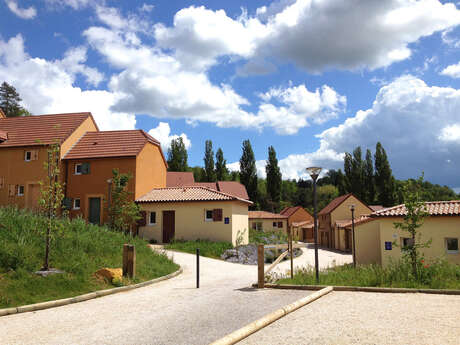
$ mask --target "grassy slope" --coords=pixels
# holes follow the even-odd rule
[[[228,242],[213,242],[206,240],[197,240],[195,241],[173,241],[172,243],[165,245],[165,249],[174,250],[180,251],[188,253],[195,254],[198,247],[200,250],[200,256],[208,257],[213,258],[219,259],[225,250],[233,248],[232,244]]]
[[[450,289],[460,289],[460,265],[449,264],[445,261],[440,260],[426,265],[421,264],[419,268],[419,273],[420,279],[417,280],[412,277],[410,265],[402,263],[396,263],[385,268],[378,265],[359,266],[355,269],[350,265],[339,266],[320,273],[320,284],[324,285],[386,287],[415,288]],[[282,279],[277,282],[279,284],[316,285],[314,268],[299,270],[294,276],[294,280],[288,279]]]
[[[112,288],[113,284],[94,278],[94,272],[103,267],[110,267],[114,268],[122,266],[122,248],[124,243],[133,243],[136,247],[136,277],[134,281],[124,280],[123,284],[134,283],[151,279],[168,274],[178,269],[178,265],[170,261],[166,256],[152,252],[145,241],[113,232],[104,227],[89,225],[80,219],[72,220],[62,220],[64,231],[53,238],[50,259],[51,266],[62,270],[67,273],[42,278],[32,273],[42,267],[44,252],[44,219],[24,211],[20,211],[10,208],[0,208],[0,308],[23,305],[74,296],[96,290]]]

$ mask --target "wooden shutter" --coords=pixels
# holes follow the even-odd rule
[[[223,210],[221,209],[214,209],[213,212],[213,221],[222,221],[223,214]]]
[[[62,201],[62,206],[67,210],[71,210],[73,205],[73,199],[68,197],[65,197]]]
[[[11,197],[15,196],[15,185],[11,185],[10,183],[9,188],[8,195]]]
[[[137,220],[137,225],[140,226],[146,226],[147,216],[147,212],[145,211],[140,211],[140,214],[141,218]]]
[[[38,160],[38,158],[39,150],[32,150],[31,153],[31,160]]]
[[[81,173],[84,174],[90,174],[90,163],[83,163],[81,169]]]
[[[283,222],[278,222],[278,228],[283,228]]]
[[[4,177],[0,177],[0,188],[1,190],[4,186]]]

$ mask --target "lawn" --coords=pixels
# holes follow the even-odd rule
[[[221,255],[228,249],[232,249],[233,245],[229,242],[214,242],[207,240],[186,241],[180,240],[175,240],[170,243],[165,245],[164,248],[170,250],[174,250],[194,254],[196,253],[196,249],[199,248],[200,250],[200,256],[208,257],[212,258],[221,259]]]
[[[0,208],[0,308],[17,306],[74,296],[98,290],[115,287],[109,282],[98,279],[93,275],[97,270],[104,267],[116,268],[122,266],[122,250],[124,242],[134,244],[136,249],[136,276],[134,280],[123,279],[123,285],[145,281],[171,273],[180,267],[168,259],[165,255],[153,252],[143,240],[109,230],[108,228],[91,225],[80,219],[71,220],[67,219],[60,220],[65,230],[54,236],[51,244],[50,265],[66,273],[45,277],[38,276],[33,273],[42,267],[44,254],[44,237],[43,232],[45,228],[44,218],[32,214],[26,211],[13,208]]]
[[[355,270],[351,264],[332,268],[320,272],[319,285],[347,286],[380,287],[414,288],[427,289],[460,289],[460,266],[448,263],[442,259],[429,263],[421,262],[418,268],[419,279],[415,279],[412,274],[410,265],[403,262],[394,263],[384,268],[378,265],[357,266]],[[293,279],[279,279],[276,284],[316,285],[314,268],[306,268],[296,272]]]

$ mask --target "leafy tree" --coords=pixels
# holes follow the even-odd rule
[[[6,117],[14,117],[30,115],[30,113],[19,104],[22,100],[14,87],[6,82],[3,82],[0,86],[0,107],[4,112]]]
[[[366,154],[366,158],[364,162],[364,175],[363,179],[364,185],[364,201],[369,204],[373,203],[375,199],[375,184],[374,175],[373,160],[371,151],[367,148]]]
[[[50,247],[52,236],[57,233],[63,231],[62,222],[57,221],[57,217],[64,212],[62,212],[62,206],[64,195],[63,186],[59,180],[60,172],[59,166],[60,156],[60,145],[56,143],[50,145],[48,149],[48,157],[44,164],[44,168],[47,172],[47,176],[46,180],[40,182],[40,188],[41,196],[39,200],[39,204],[41,209],[46,216],[47,222],[45,237],[45,252],[43,268],[40,270],[48,271],[50,267]]]
[[[278,161],[276,155],[275,149],[271,145],[268,149],[268,160],[266,165],[267,183],[267,191],[269,196],[274,203],[277,204],[280,202],[281,196],[282,174],[278,165]]]
[[[353,156],[351,164],[351,178],[350,182],[351,186],[351,192],[359,198],[364,200],[364,190],[363,167],[362,154],[361,147],[358,146],[353,152]]]
[[[113,169],[112,174],[111,193],[108,207],[109,223],[110,228],[119,231],[128,231],[133,224],[140,218],[140,208],[132,199],[132,193],[128,191],[128,183],[132,176],[132,174],[120,173],[118,169]]]
[[[345,180],[346,178],[342,172],[340,168],[337,173],[337,177],[336,181],[337,181],[335,185],[338,189],[339,193],[339,195],[343,195],[347,193],[346,187],[345,184]]]
[[[407,245],[403,245],[401,249],[403,254],[403,258],[411,263],[412,269],[412,273],[415,278],[418,278],[417,267],[422,256],[419,250],[422,248],[430,248],[431,240],[424,242],[421,241],[421,234],[416,230],[423,225],[424,219],[429,215],[425,208],[425,204],[420,197],[420,186],[423,181],[423,175],[418,180],[416,184],[411,181],[404,186],[404,203],[407,213],[404,217],[403,222],[395,222],[394,224],[395,228],[398,228],[409,233],[410,237],[410,241]]]
[[[395,182],[385,150],[379,141],[376,146],[376,150],[374,159],[375,163],[375,183],[377,192],[378,202],[386,207],[394,205],[395,201]]]
[[[218,181],[223,181],[228,180],[229,172],[226,166],[226,161],[224,158],[223,152],[221,148],[219,148],[216,153],[216,177]]]
[[[212,141],[210,140],[206,140],[205,145],[205,149],[204,164],[206,182],[215,182],[216,180],[216,175],[214,163],[214,153],[212,147]]]
[[[246,187],[250,200],[257,203],[257,172],[255,158],[253,150],[249,140],[244,140],[242,150],[242,155],[240,159],[240,180],[242,184]]]
[[[238,171],[231,171],[230,174],[230,179],[231,181],[235,181],[240,182],[240,175]]]
[[[351,154],[347,152],[346,151],[344,158],[344,188],[346,192],[347,193],[352,192],[352,166],[353,158]]]
[[[193,173],[195,182],[205,182],[206,180],[205,174],[205,170],[201,167],[200,166],[197,166],[189,168]]]
[[[318,209],[320,210],[330,203],[333,199],[339,196],[339,193],[338,188],[333,185],[328,184],[330,185],[323,185],[318,187],[317,194]]]
[[[177,138],[172,140],[170,147],[168,150],[168,157],[167,161],[169,168],[168,170],[171,171],[183,172],[188,171],[188,163],[187,165],[188,155],[182,137]]]

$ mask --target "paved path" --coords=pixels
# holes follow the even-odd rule
[[[448,345],[460,345],[460,296],[421,294],[402,294],[351,292],[333,292],[288,315],[245,339],[239,345],[250,345],[315,344],[320,345],[333,344],[337,345],[354,344]]]
[[[249,287],[257,278],[257,266],[240,265],[201,257],[201,289],[195,289],[195,255],[174,252],[173,259],[184,268],[184,273],[173,279],[142,288],[71,305],[34,312],[12,315],[0,318],[0,344],[189,344],[207,344],[281,307],[309,294],[307,291],[269,290],[256,290]]]

